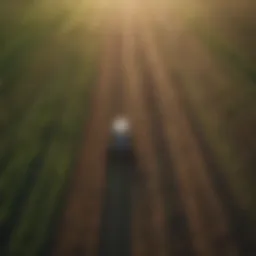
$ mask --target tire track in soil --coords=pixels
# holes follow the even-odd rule
[[[105,167],[106,157],[105,152],[108,139],[112,108],[111,103],[114,92],[115,82],[116,54],[116,48],[119,47],[117,38],[118,34],[113,23],[112,26],[105,31],[103,46],[103,56],[100,76],[98,86],[95,93],[91,108],[91,113],[86,130],[86,135],[82,142],[82,146],[81,155],[71,183],[70,191],[57,237],[55,249],[53,251],[53,255],[65,256],[66,255],[72,256],[87,255],[97,255],[98,249],[98,244],[100,220],[102,207],[102,199],[104,191],[105,181]]]
[[[133,128],[136,154],[138,158],[138,162],[140,170],[139,179],[135,189],[133,198],[137,196],[133,207],[139,206],[133,212],[133,219],[135,223],[133,223],[133,247],[132,255],[157,255],[161,256],[168,255],[168,246],[166,236],[166,219],[163,199],[159,179],[159,169],[155,150],[153,145],[152,134],[150,123],[149,114],[145,104],[142,88],[142,82],[139,76],[138,68],[135,56],[136,42],[134,33],[135,28],[130,15],[125,21],[123,41],[123,60],[125,71],[125,93],[126,97],[125,102],[129,118]],[[140,227],[134,227],[137,223]],[[141,194],[135,195],[136,192]],[[138,223],[141,219],[142,223]]]
[[[179,91],[179,96],[181,100],[191,124],[193,131],[198,139],[205,159],[209,168],[207,173],[212,181],[214,187],[223,205],[225,212],[228,217],[230,229],[236,243],[239,251],[239,255],[244,255],[251,256],[256,255],[256,246],[254,242],[255,232],[251,229],[250,224],[250,220],[243,210],[239,206],[231,192],[227,182],[223,174],[224,171],[221,171],[221,166],[217,162],[215,158],[212,150],[205,137],[204,132],[200,126],[197,117],[193,111],[193,107],[188,98],[184,89],[182,82],[181,74],[177,70],[173,70],[172,76],[175,82],[176,90]]]
[[[199,145],[192,131],[174,87],[169,82],[155,44],[153,36],[147,25],[147,21],[141,18],[141,41],[144,51],[144,53],[150,67],[155,84],[155,93],[158,98],[159,109],[163,115],[163,122],[162,126],[168,142],[170,155],[172,152],[175,172],[179,184],[180,194],[182,198],[189,223],[191,235],[193,239],[193,244],[198,255],[238,255],[237,249],[229,232],[228,223],[221,204],[215,192],[212,188],[211,182],[206,174],[206,164]]]
[[[131,238],[130,234],[131,222],[131,200],[132,188],[134,180],[134,173],[136,173],[136,162],[134,158],[133,152],[117,152],[111,148],[111,143],[114,142],[110,140],[108,144],[109,146],[106,153],[107,157],[106,166],[106,185],[103,199],[104,203],[101,215],[101,223],[98,252],[98,256],[131,256]],[[122,41],[122,28],[119,28],[118,32],[119,42],[118,47],[116,47],[117,64],[115,69],[116,85],[112,102],[112,111],[114,119],[126,115],[123,104],[124,95],[123,94],[123,66],[121,65]]]
[[[175,175],[173,169],[173,161],[168,153],[168,149],[161,125],[163,116],[157,107],[157,99],[154,93],[154,86],[150,71],[143,55],[143,49],[139,46],[138,56],[140,56],[140,61],[144,84],[144,93],[149,111],[151,114],[151,121],[153,133],[153,137],[156,150],[157,157],[159,160],[161,179],[161,183],[164,193],[164,201],[166,206],[166,210],[168,233],[169,243],[171,244],[170,249],[170,253],[174,255],[179,255],[190,256],[194,255],[193,248],[189,234],[188,225],[185,213],[178,190],[178,185],[175,179]]]
[[[215,88],[219,88],[219,90],[223,90],[230,79],[226,73],[218,67],[206,46],[202,44],[195,34],[190,31],[186,26],[186,24],[182,24],[180,27],[179,33],[174,36],[172,34],[178,31],[168,31],[167,22],[166,20],[165,22],[161,24],[166,29],[168,44],[164,45],[172,50],[168,56],[172,56],[172,60],[165,59],[165,53],[165,49],[161,48],[162,59],[164,59],[167,64],[171,61],[171,67],[169,72],[169,76],[172,81],[179,96],[182,106],[183,106],[190,123],[193,131],[198,141],[207,164],[208,174],[215,190],[223,205],[224,210],[228,218],[230,229],[238,248],[240,255],[256,255],[256,245],[254,241],[255,233],[250,224],[251,220],[241,205],[241,201],[232,194],[232,190],[225,174],[226,172],[216,158],[213,150],[208,140],[189,96],[186,91],[184,82],[183,71],[184,67],[189,68],[193,74],[197,74],[208,79],[203,82],[207,88],[209,94],[214,93]],[[198,64],[205,68],[199,70],[195,68]],[[191,63],[191,60],[197,62],[196,66]],[[159,41],[157,45],[161,44]]]
[[[244,209],[243,202],[235,196],[229,183],[228,179],[225,175],[226,171],[216,158],[214,151],[209,142],[190,98],[186,91],[182,71],[182,67],[187,66],[195,70],[191,73],[197,73],[206,79],[204,83],[209,94],[214,93],[215,88],[221,90],[225,89],[226,84],[228,84],[230,79],[229,75],[223,72],[217,64],[205,45],[203,45],[199,38],[183,25],[183,30],[182,35],[177,42],[179,46],[173,54],[172,67],[169,73],[184,108],[194,133],[198,140],[208,166],[208,174],[212,182],[216,192],[222,203],[230,224],[230,230],[236,242],[240,255],[256,255],[255,232],[252,227],[252,222],[248,214]],[[191,61],[196,59],[198,65],[204,66],[204,69],[198,70],[189,62],[184,63],[188,57]],[[170,38],[166,39],[171,42]],[[165,54],[163,50],[161,54]],[[175,62],[174,59],[179,61]]]

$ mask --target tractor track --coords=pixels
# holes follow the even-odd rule
[[[124,77],[125,81],[124,85],[125,103],[127,111],[133,130],[135,153],[138,160],[138,167],[139,171],[138,178],[135,190],[138,194],[133,194],[134,203],[133,210],[132,247],[132,255],[136,256],[149,255],[157,255],[161,256],[168,255],[168,248],[166,226],[165,208],[160,185],[159,168],[155,150],[153,143],[152,132],[150,122],[150,117],[143,94],[142,82],[139,70],[136,54],[136,49],[137,45],[135,32],[135,20],[128,16],[124,23],[123,50],[123,64],[126,72]]]
[[[65,256],[93,255],[97,255],[101,220],[102,205],[106,179],[105,171],[106,155],[105,153],[108,140],[110,123],[113,115],[113,107],[112,103],[116,85],[115,71],[117,63],[116,48],[120,47],[119,40],[118,30],[112,23],[112,26],[106,25],[106,29],[104,37],[103,48],[103,56],[100,76],[97,88],[93,97],[91,107],[91,112],[87,124],[84,138],[82,142],[81,154],[78,163],[77,168],[74,172],[72,179],[66,204],[58,233],[56,239],[53,255]]]
[[[256,254],[256,246],[254,242],[254,231],[250,227],[249,218],[243,210],[239,206],[232,194],[228,184],[223,174],[221,167],[216,160],[213,152],[206,140],[204,133],[199,124],[196,116],[190,103],[185,91],[182,83],[181,74],[177,71],[173,70],[171,76],[175,82],[176,89],[179,93],[179,96],[186,112],[192,128],[194,133],[199,141],[202,152],[207,163],[207,174],[212,182],[212,185],[217,195],[223,206],[224,213],[227,217],[229,228],[237,248],[239,255],[247,256],[251,256]]]
[[[136,162],[134,158],[121,153],[119,154],[107,149],[106,152],[106,181],[101,216],[101,220],[98,251],[97,255],[102,256],[131,256],[131,202],[134,177],[134,173],[136,173]],[[115,72],[115,87],[111,104],[112,120],[126,116],[125,109],[123,102],[124,101],[123,86],[123,74],[124,72],[122,62],[122,30],[118,31],[118,43],[116,47],[116,59],[117,57]],[[110,137],[109,146],[114,142],[112,142]],[[108,130],[111,134],[111,125]]]
[[[111,34],[106,36],[107,40],[101,78],[92,107],[92,114],[88,125],[80,162],[76,171],[66,209],[53,255],[67,256],[85,255],[161,256],[173,255],[190,256],[234,256],[241,255],[241,248],[251,248],[252,245],[246,243],[239,234],[236,224],[238,216],[234,219],[231,211],[236,211],[229,194],[224,188],[223,178],[219,176],[206,143],[203,139],[197,123],[190,109],[181,87],[179,76],[175,70],[168,75],[151,30],[148,25],[147,14],[139,16],[125,15],[121,19],[124,23],[116,25]],[[133,133],[136,161],[124,167],[122,163],[114,164],[108,161],[106,155],[111,120],[117,115],[126,115],[130,121]],[[121,234],[118,246],[114,241],[118,239],[109,236],[112,228]],[[122,226],[122,232],[118,226]]]
[[[227,217],[224,212],[222,203],[218,197],[207,174],[207,164],[196,136],[193,132],[189,121],[185,113],[176,88],[171,84],[176,81],[169,80],[158,52],[153,35],[148,26],[146,19],[141,19],[140,38],[145,57],[151,71],[154,87],[153,93],[157,99],[159,111],[163,116],[162,121],[162,126],[164,130],[165,138],[170,156],[173,160],[173,167],[178,185],[181,198],[189,225],[190,236],[191,236],[195,253],[199,255],[238,255],[238,251],[231,233]]]
[[[178,185],[175,179],[175,176],[173,168],[173,161],[168,153],[165,136],[163,133],[162,120],[163,116],[158,107],[158,100],[154,92],[154,84],[149,68],[143,55],[143,49],[139,46],[138,55],[140,59],[141,69],[143,78],[143,89],[149,113],[150,113],[151,125],[153,133],[154,143],[159,164],[159,168],[161,176],[161,185],[163,189],[163,195],[166,208],[166,214],[168,231],[167,232],[170,245],[170,254],[177,255],[192,256],[194,254],[189,234],[188,225],[185,213],[178,190]]]
[[[207,165],[206,173],[211,181],[212,182],[212,186],[223,207],[223,210],[226,217],[230,232],[237,247],[239,255],[246,255],[250,256],[256,254],[256,245],[254,241],[255,234],[250,225],[250,219],[232,193],[226,177],[225,176],[225,171],[216,158],[215,154],[208,141],[204,130],[198,119],[198,117],[190,98],[186,91],[183,77],[182,64],[188,59],[196,59],[192,52],[197,52],[199,61],[200,62],[204,61],[206,67],[208,67],[213,57],[210,57],[204,45],[190,31],[185,29],[185,24],[179,32],[179,36],[172,35],[172,38],[167,37],[168,44],[172,44],[173,37],[180,48],[170,54],[173,58],[169,60],[165,61],[172,67],[168,69],[168,75],[176,91],[192,129],[200,145],[201,151]],[[210,67],[197,72],[206,77],[210,77],[205,83],[214,88],[214,86],[219,86],[216,78],[227,79],[216,66],[212,65]],[[164,49],[159,47],[160,41],[158,47],[162,55],[162,59],[165,59],[164,54]],[[162,26],[167,26],[163,22]],[[178,63],[174,62],[178,59]],[[178,50],[183,48],[183,51]]]

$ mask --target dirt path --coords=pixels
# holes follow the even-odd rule
[[[166,232],[166,219],[164,205],[161,188],[160,188],[158,164],[156,157],[155,149],[153,144],[151,127],[149,117],[150,113],[146,107],[142,89],[142,84],[136,60],[135,22],[130,15],[126,20],[124,29],[123,46],[123,61],[126,72],[125,85],[126,105],[129,119],[130,119],[134,134],[135,148],[141,173],[141,179],[144,183],[145,189],[144,205],[147,204],[148,213],[144,211],[145,216],[142,216],[143,214],[137,212],[136,214],[140,215],[139,219],[144,218],[149,214],[148,230],[149,234],[148,241],[140,240],[142,230],[135,228],[133,235],[133,255],[168,255]],[[143,183],[141,183],[138,191],[143,189]],[[137,220],[138,225],[143,229],[142,224]],[[142,210],[143,206],[138,207]],[[139,203],[143,203],[139,199]]]
[[[131,255],[138,256],[166,256],[174,252],[174,255],[231,256],[239,255],[230,230],[230,224],[223,207],[222,202],[215,190],[208,172],[208,166],[200,144],[185,110],[174,80],[170,80],[160,55],[150,24],[148,16],[143,12],[143,7],[133,10],[134,4],[129,7],[129,12],[119,13],[119,23],[116,27],[112,21],[110,30],[106,31],[106,38],[100,79],[95,97],[93,101],[91,117],[89,121],[79,164],[73,178],[72,185],[61,225],[57,242],[53,255],[63,256],[68,255],[104,255],[104,251],[99,251],[100,229],[103,208],[105,201],[116,202],[126,208],[121,195],[128,201],[130,190],[132,194],[132,251]],[[135,169],[139,170],[133,178],[126,178],[118,172],[119,166],[115,170],[117,180],[113,181],[112,176],[106,181],[106,149],[111,119],[113,114],[126,113],[131,123],[133,134],[134,144],[138,165]],[[110,222],[114,220],[113,210],[108,207],[106,211],[109,218],[105,223],[106,229],[110,230],[112,226]],[[114,183],[114,187],[109,187],[108,197],[104,197],[106,182]],[[138,54],[141,50],[144,61],[141,66]],[[119,213],[127,219],[128,214],[122,208]],[[115,238],[109,237],[113,248]],[[120,188],[120,183],[128,186]],[[122,56],[122,64],[118,60]],[[109,247],[104,240],[104,246]],[[141,70],[146,69],[146,74]],[[116,66],[121,64],[122,68]],[[192,240],[193,249],[190,244]]]
[[[197,140],[192,130],[179,99],[176,89],[170,82],[166,73],[165,68],[160,58],[152,32],[150,30],[146,19],[141,19],[142,23],[141,32],[141,40],[145,53],[155,84],[155,93],[158,100],[158,107],[163,116],[162,126],[169,146],[169,152],[172,156],[177,179],[179,184],[180,193],[186,210],[187,217],[189,221],[191,236],[193,239],[193,243],[198,255],[237,255],[238,253],[230,234],[226,217],[221,204],[206,173],[207,166]]]
[[[112,28],[106,31],[101,72],[97,92],[93,100],[91,108],[92,112],[89,120],[83,147],[81,151],[81,157],[74,175],[69,196],[57,240],[56,247],[53,254],[61,256],[68,255],[97,255],[98,247],[100,219],[102,207],[102,202],[103,190],[105,186],[105,151],[108,139],[111,114],[111,99],[113,94],[114,86],[115,54],[117,45],[116,38],[116,31]]]

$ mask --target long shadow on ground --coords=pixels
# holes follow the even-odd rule
[[[108,154],[106,186],[104,206],[102,218],[99,251],[99,256],[127,256],[131,255],[131,189],[136,166],[134,158],[131,152],[119,152],[112,154],[113,153]]]

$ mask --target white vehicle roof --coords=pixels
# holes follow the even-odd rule
[[[112,125],[111,129],[113,133],[121,135],[125,135],[129,133],[130,131],[130,124],[127,118],[123,116],[119,116],[115,118],[112,124]]]

